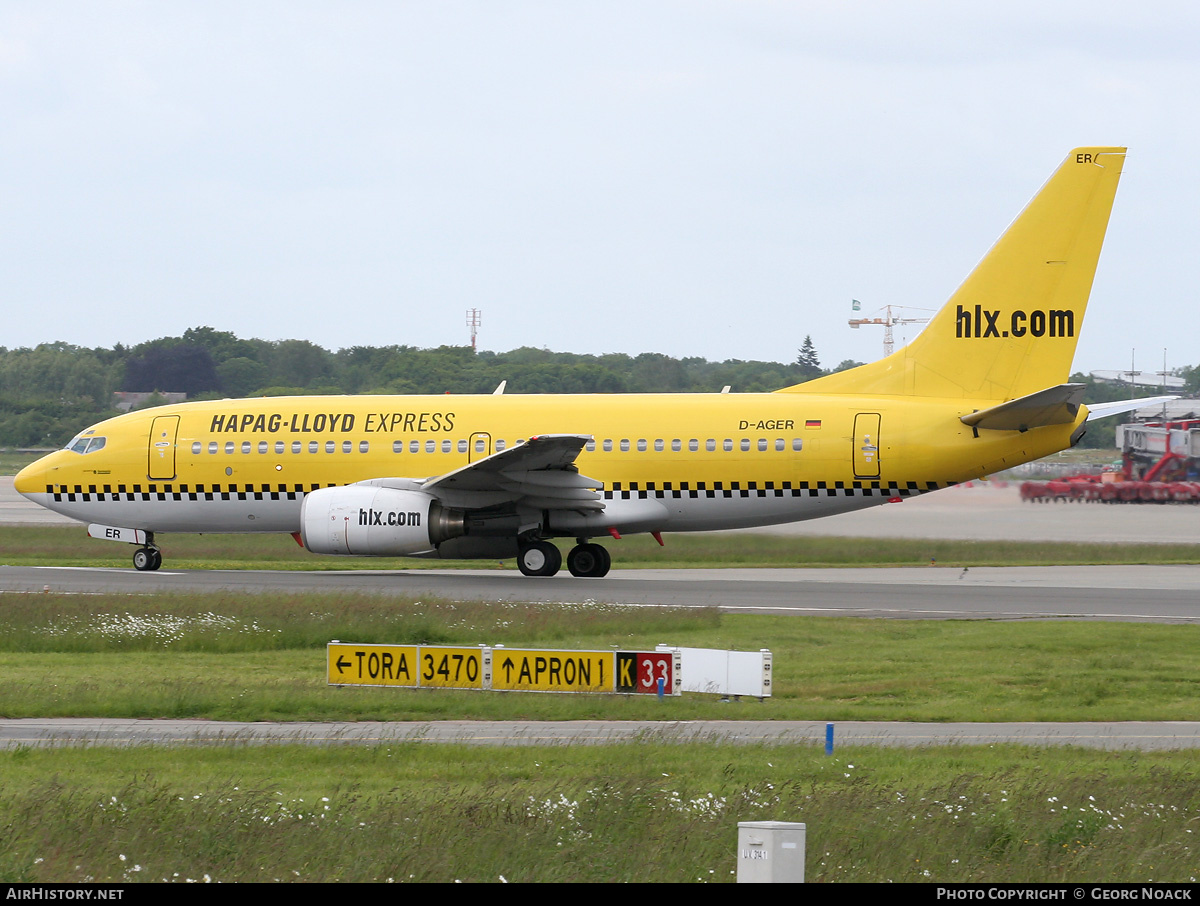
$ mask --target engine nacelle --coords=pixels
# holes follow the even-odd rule
[[[439,543],[465,534],[463,511],[444,508],[434,496],[424,492],[360,485],[315,490],[305,496],[301,511],[301,535],[305,548],[316,553],[329,554],[383,556],[406,556],[434,550]]]

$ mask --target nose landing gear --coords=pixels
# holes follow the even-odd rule
[[[133,564],[135,569],[139,571],[153,571],[159,569],[162,564],[162,554],[157,548],[148,546],[137,549],[133,556]]]
[[[145,532],[143,546],[136,550],[133,556],[133,564],[135,569],[139,571],[155,571],[161,567],[163,559],[161,552],[154,544],[154,536],[152,532]]]

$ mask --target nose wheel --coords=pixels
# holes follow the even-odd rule
[[[133,564],[135,569],[139,571],[153,571],[159,569],[162,564],[162,554],[157,548],[147,547],[137,549],[133,556]]]

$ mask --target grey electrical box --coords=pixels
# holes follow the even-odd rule
[[[802,823],[771,821],[738,822],[738,835],[737,883],[803,883],[805,879],[805,859],[806,825]]]

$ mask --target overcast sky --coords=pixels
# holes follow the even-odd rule
[[[467,344],[466,309],[481,309],[480,348],[502,351],[525,345],[581,353],[619,352],[791,361],[809,333],[825,366],[882,355],[882,329],[849,329],[852,297],[867,317],[884,305],[938,308],[1073,146],[1127,144],[1129,152],[1076,361],[1081,370],[1127,368],[1133,347],[1144,370],[1200,363],[1200,176],[1200,5],[1193,2],[770,2],[766,0],[549,2],[269,2],[69,2],[6,0],[0,7],[0,345],[13,348],[57,339],[84,346],[128,345],[202,325],[268,339],[303,338],[326,346]]]

